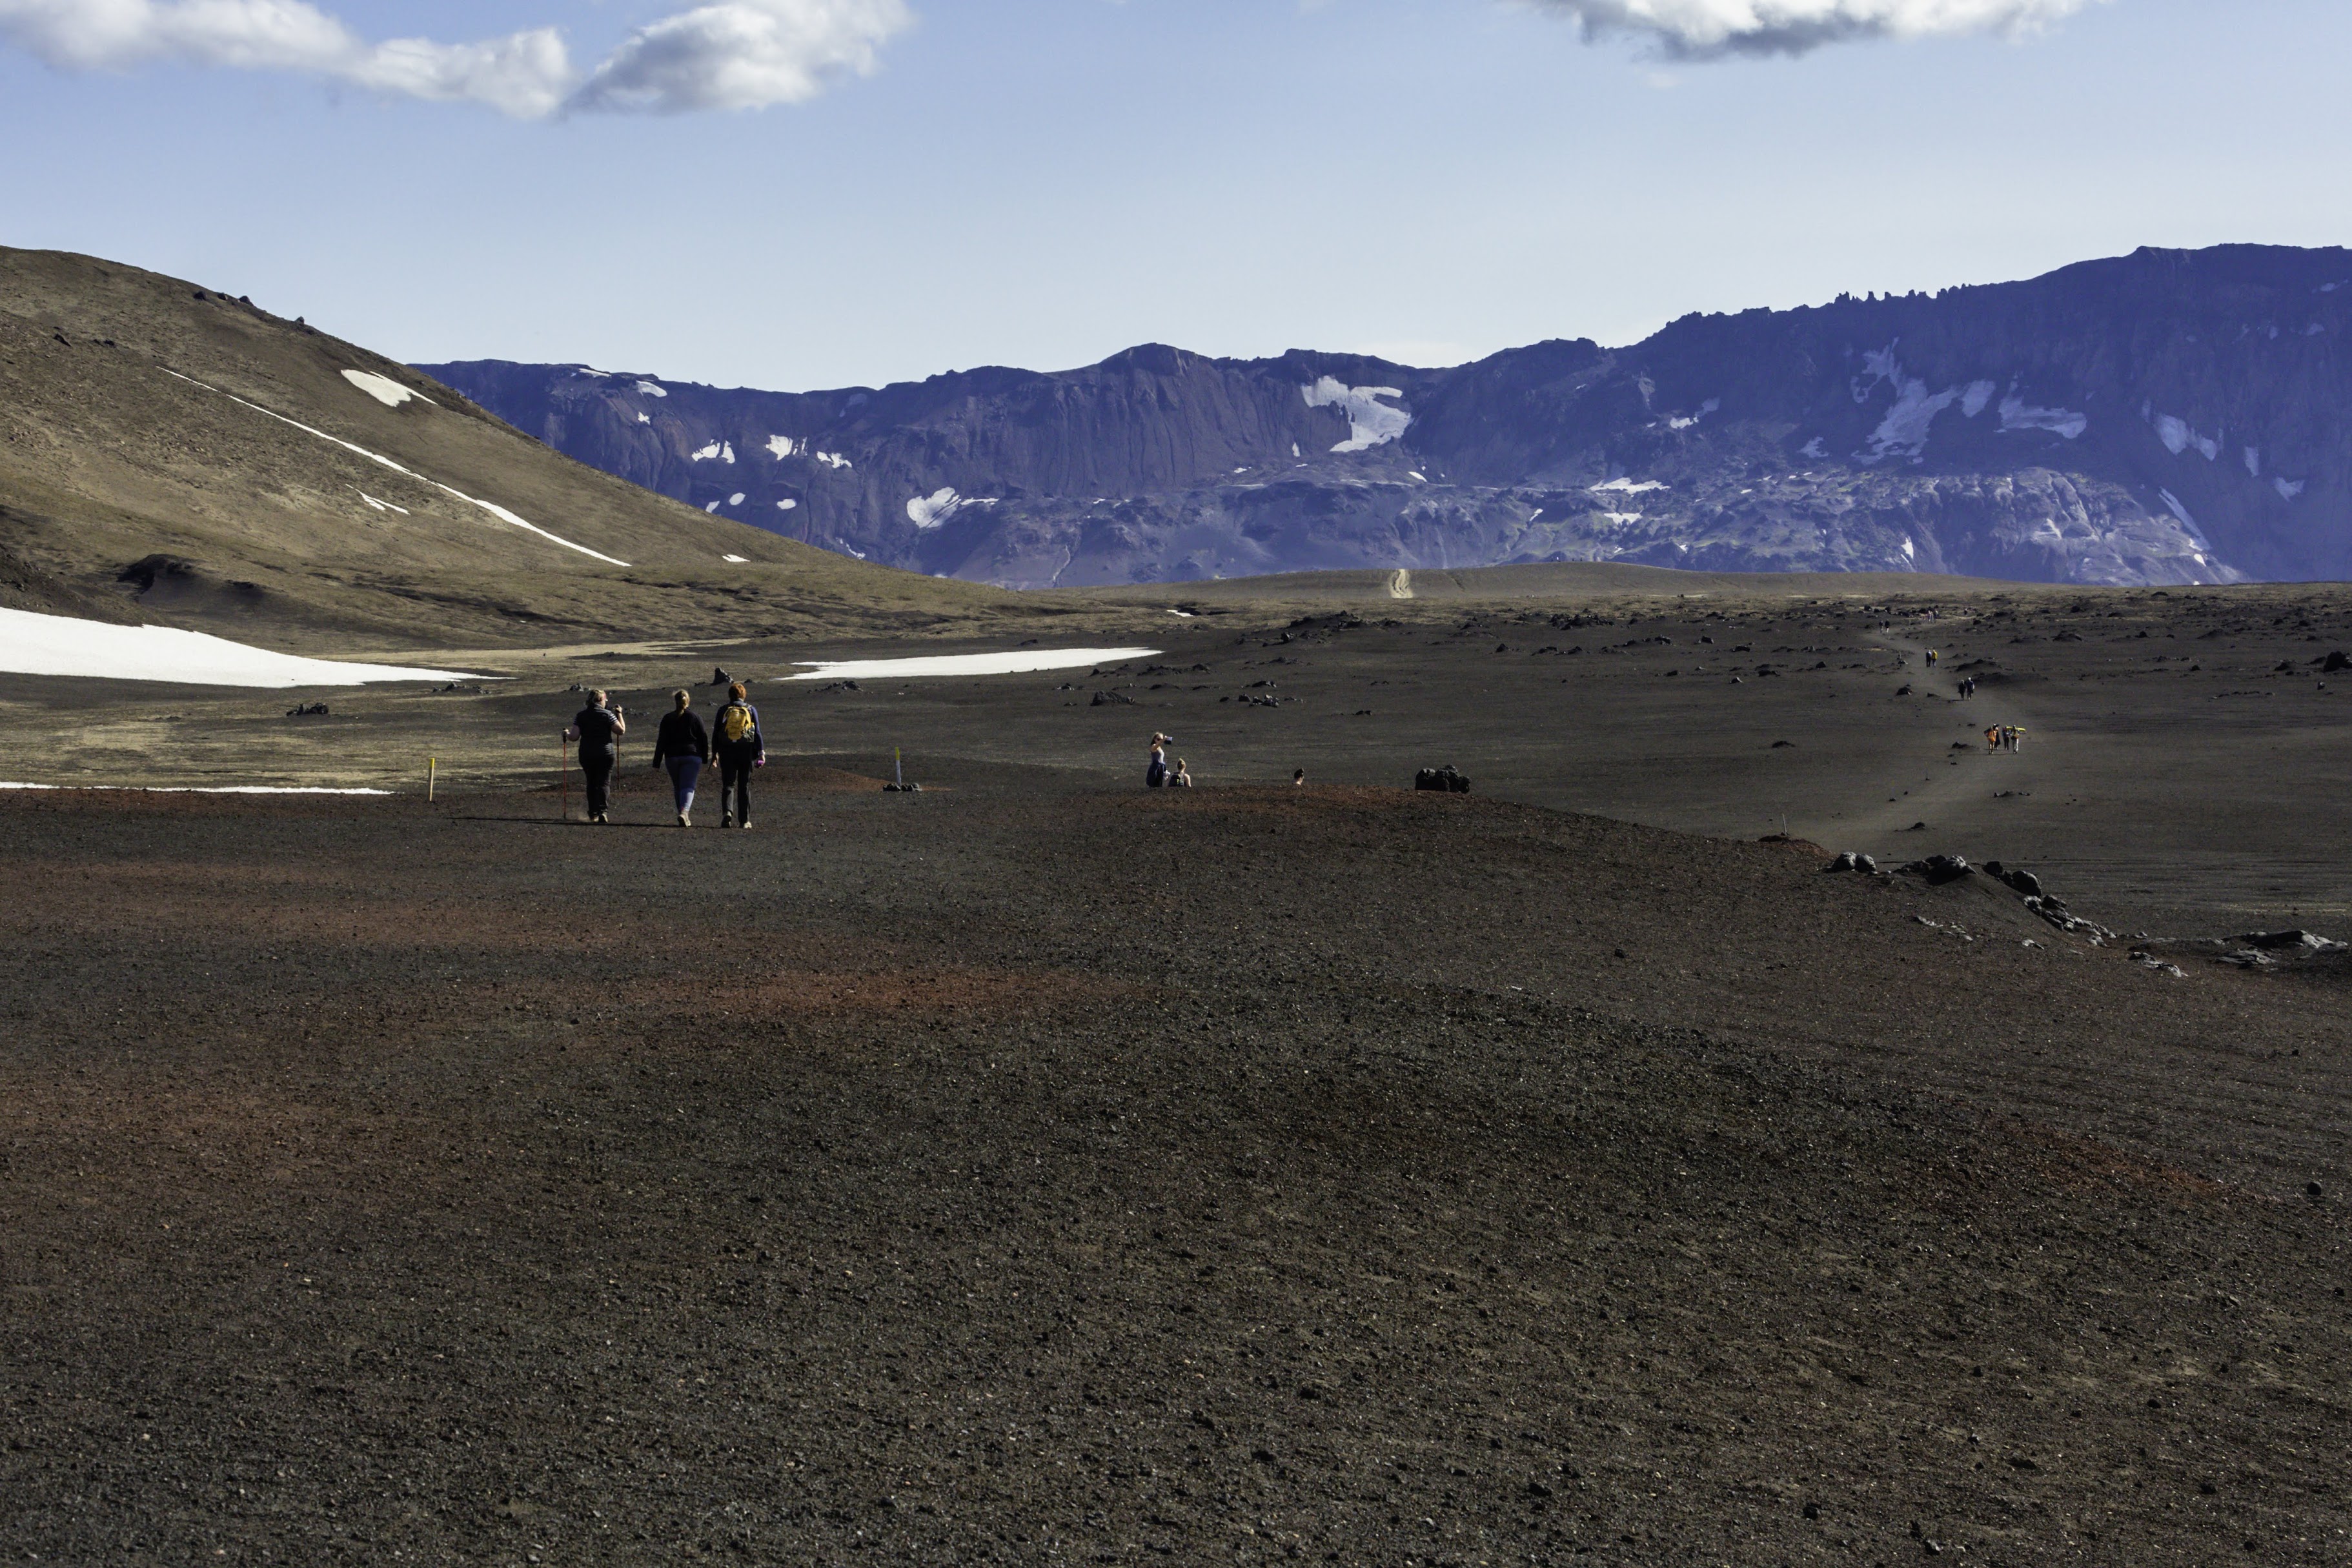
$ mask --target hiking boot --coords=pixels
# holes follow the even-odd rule
[[[690,828],[691,824],[688,813],[682,811],[677,814],[677,825],[681,828]]]
[[[722,814],[722,819],[719,825],[721,830],[731,828],[733,824],[731,815]]]
[[[752,825],[747,818],[738,825],[740,830],[749,831]]]

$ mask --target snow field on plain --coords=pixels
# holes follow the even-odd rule
[[[840,661],[803,665],[809,672],[786,677],[793,681],[935,676],[959,676],[1047,672],[1123,662],[1157,655],[1161,651],[1140,647],[1019,650],[1012,652]]]
[[[469,680],[482,678],[460,672],[318,659],[272,652],[206,634],[162,626],[129,626],[0,608],[0,673],[261,688],[355,685],[381,682]]]

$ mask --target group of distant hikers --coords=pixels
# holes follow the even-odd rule
[[[1191,788],[1193,783],[1186,760],[1179,757],[1171,767],[1167,750],[1174,737],[1156,731],[1150,740],[1144,782],[1150,788]]]
[[[1194,782],[1185,759],[1178,757],[1171,765],[1167,749],[1172,745],[1173,737],[1156,731],[1150,741],[1144,781],[1147,788],[1192,788]],[[1291,783],[1296,787],[1306,787],[1307,773],[1302,768],[1295,769]]]
[[[767,764],[759,715],[743,683],[729,681],[718,671],[713,685],[726,684],[728,695],[708,728],[692,709],[692,695],[684,688],[672,693],[673,711],[664,716],[657,727],[652,766],[667,771],[673,786],[677,827],[688,828],[698,785],[704,769],[715,760],[720,771],[721,827],[751,828],[751,784],[753,770]],[[578,743],[577,759],[585,779],[588,820],[593,823],[609,824],[613,779],[618,765],[618,740],[626,734],[625,710],[611,702],[608,692],[596,689],[563,735],[566,741]]]
[[[2022,727],[2008,725],[1990,727],[1984,732],[1990,751],[2017,752],[2020,748],[2025,730]]]

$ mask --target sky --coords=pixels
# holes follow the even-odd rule
[[[2333,0],[0,0],[0,244],[81,251],[191,278],[411,362],[481,358],[587,363],[681,380],[793,390],[876,384],[987,364],[1068,369],[1149,340],[1244,358],[1309,347],[1442,365],[1551,337],[1632,342],[1679,315],[2011,278],[2145,245],[2352,244],[2350,7]]]

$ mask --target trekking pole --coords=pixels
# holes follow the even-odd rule
[[[558,765],[559,785],[561,794],[560,821],[568,821],[569,813],[568,803],[568,790],[569,774],[563,761],[562,749],[565,741],[560,732],[559,737]]]
[[[428,804],[432,803],[435,798],[437,765],[437,759],[428,757]]]
[[[898,748],[894,747],[894,782],[903,787],[902,751]]]

